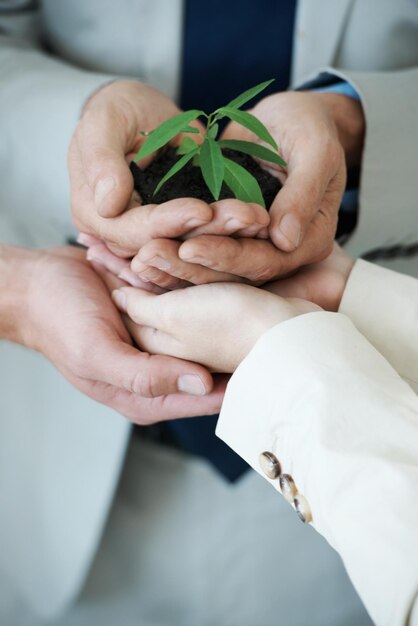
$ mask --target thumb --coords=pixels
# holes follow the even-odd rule
[[[327,187],[329,177],[314,167],[299,166],[290,171],[288,176],[272,204],[270,211],[270,237],[277,248],[287,252],[293,251],[299,247],[312,220],[320,207],[322,199]]]
[[[204,367],[187,361],[165,356],[151,356],[147,353],[143,353],[121,340],[116,339],[102,343],[100,348],[92,357],[91,366],[95,373],[95,379],[99,381],[125,390],[143,397],[152,398],[183,392],[193,395],[202,396],[210,392],[213,386],[212,377]]]
[[[126,155],[130,149],[128,133],[128,129],[122,125],[117,116],[110,108],[97,107],[84,114],[76,133],[76,138],[86,181],[92,192],[97,213],[103,217],[114,217],[121,214],[129,204],[133,190],[133,178],[126,160]]]

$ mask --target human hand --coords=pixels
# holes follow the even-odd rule
[[[355,261],[335,242],[333,251],[329,257],[320,263],[310,265],[300,268],[296,274],[289,278],[266,284],[263,288],[284,298],[301,298],[312,302],[329,311],[338,311],[347,282]]]
[[[78,242],[88,248],[87,259],[101,265],[114,274],[133,286],[141,286],[144,281],[150,285],[155,285],[154,291],[180,288],[194,284],[201,284],[213,282],[242,282],[242,278],[234,274],[214,270],[182,261],[179,257],[178,252],[182,241],[172,239],[158,238],[146,242],[132,260],[124,259],[112,253],[109,247],[99,239],[81,232],[78,237]],[[202,232],[225,236],[228,232],[235,237],[263,239],[267,238],[267,228],[269,221],[269,214],[259,205],[246,203],[233,199],[229,199],[212,203],[213,219],[203,227],[197,228],[184,235],[183,239],[200,236]],[[239,222],[235,216],[239,214]]]
[[[158,205],[150,204],[141,206],[141,200],[133,189],[133,179],[128,165],[145,139],[140,133],[145,130],[151,130],[167,119],[178,113],[179,109],[169,98],[150,86],[131,80],[120,80],[107,85],[94,94],[86,104],[70,144],[68,160],[71,189],[71,202],[74,223],[81,232],[95,236],[104,241],[109,249],[122,257],[132,257],[148,241],[159,237],[180,238],[191,230],[213,221],[213,211],[210,205],[192,198],[179,198]],[[239,222],[244,203],[235,203],[225,217],[226,221],[236,218],[236,224],[230,222],[223,232],[227,234],[242,230],[247,224]],[[150,162],[151,157],[140,162],[144,168]]]
[[[136,423],[145,424],[166,419],[216,413],[220,409],[224,389],[219,385],[211,392],[213,384],[211,376],[202,366],[164,356],[150,356],[134,348],[129,335],[103,281],[85,259],[82,251],[70,247],[36,253],[32,262],[23,311],[24,345],[43,353],[77,389],[96,400],[116,410]],[[125,284],[118,280],[117,285]]]
[[[316,305],[297,299],[284,299],[259,289],[245,285],[219,283],[207,285],[202,285],[158,295],[139,289],[129,287],[118,289],[113,292],[113,297],[119,308],[129,316],[127,327],[139,346],[152,354],[166,354],[199,362],[213,371],[229,373],[234,371],[253,346],[261,334],[273,326],[301,314],[321,310]]]
[[[252,111],[268,128],[279,144],[282,153],[288,164],[286,170],[265,161],[262,166],[280,179],[283,185],[270,209],[269,240],[234,237],[224,237],[222,231],[213,232],[205,225],[187,235],[188,240],[182,244],[160,239],[146,244],[132,262],[132,269],[140,276],[168,288],[174,288],[182,279],[195,284],[228,280],[244,280],[259,284],[287,274],[304,265],[321,261],[331,253],[338,217],[338,212],[346,178],[346,161],[352,166],[360,161],[364,130],[364,120],[361,104],[351,98],[339,94],[286,92],[264,98]],[[224,134],[225,138],[258,141],[250,131],[235,123],[230,123]]]

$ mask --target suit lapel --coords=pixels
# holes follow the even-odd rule
[[[299,0],[296,19],[292,69],[292,83],[299,81],[321,67],[333,64],[343,30],[354,0]]]

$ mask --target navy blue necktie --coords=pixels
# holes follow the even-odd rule
[[[243,0],[236,2],[225,0],[212,0],[208,3],[198,0],[186,1],[185,26],[180,104],[183,109],[200,108],[208,113],[223,105],[243,91],[261,82],[273,78],[277,80],[270,86],[270,93],[286,89],[289,83],[296,0]],[[165,440],[190,453],[205,458],[229,481],[236,481],[249,467],[242,459],[217,437],[214,433],[218,415],[186,419],[181,419],[163,423]],[[263,98],[269,91],[262,93]]]

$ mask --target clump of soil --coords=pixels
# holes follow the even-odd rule
[[[209,203],[215,201],[203,179],[200,168],[193,165],[191,161],[167,182],[156,196],[153,196],[153,192],[160,180],[179,158],[173,148],[169,148],[148,166],[145,170],[142,170],[132,161],[130,167],[134,180],[134,187],[141,197],[144,204],[155,203],[162,203],[176,198],[189,197],[197,198]],[[257,180],[261,188],[267,209],[269,209],[276,195],[281,187],[279,180],[261,168],[251,156],[231,150],[225,149],[224,154],[249,171]],[[234,195],[224,183],[221,190],[220,199],[234,198]]]

